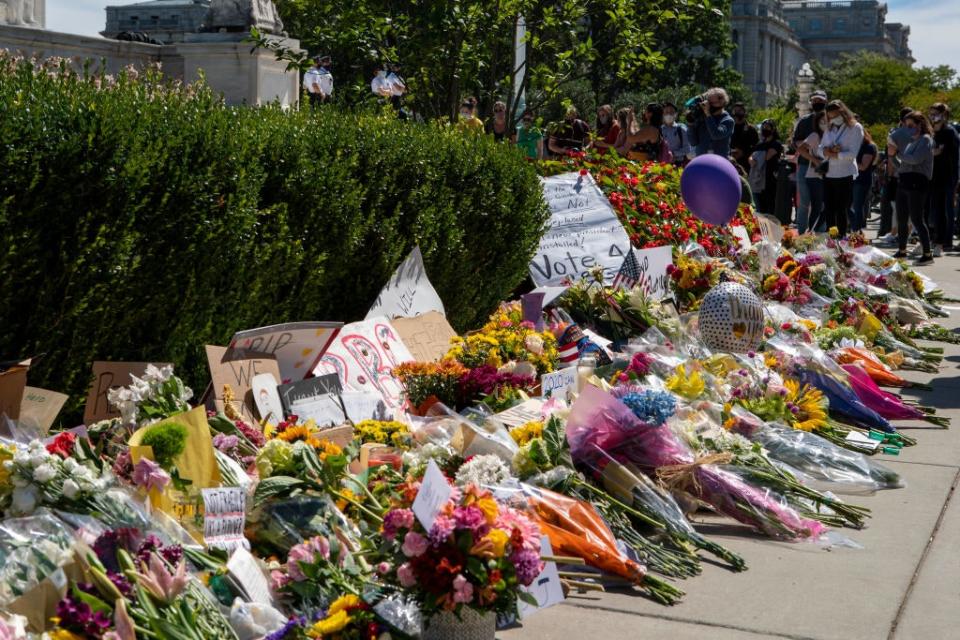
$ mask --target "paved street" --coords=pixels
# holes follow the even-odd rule
[[[878,456],[906,479],[908,487],[867,496],[848,496],[849,501],[872,508],[873,516],[863,531],[841,530],[864,549],[834,548],[828,551],[811,544],[785,544],[758,538],[733,521],[697,517],[698,529],[744,556],[750,569],[740,575],[705,562],[703,575],[680,583],[688,593],[680,604],[667,608],[629,591],[571,596],[566,603],[528,619],[522,627],[497,634],[502,640],[597,637],[602,638],[667,638],[674,640],[777,638],[820,640],[880,639],[900,640],[960,638],[960,498],[955,494],[960,474],[960,346],[943,345],[947,356],[939,375],[905,372],[904,377],[932,384],[933,392],[906,390],[906,395],[938,408],[938,414],[953,418],[954,428],[947,431],[926,423],[895,423],[920,441],[918,445],[904,450],[899,457]],[[947,294],[960,299],[960,257],[946,257],[920,270],[936,280]],[[955,316],[943,320],[944,326],[960,329],[960,303],[949,303]]]

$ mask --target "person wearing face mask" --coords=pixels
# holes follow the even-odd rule
[[[864,129],[864,137],[857,155],[858,175],[854,181],[852,205],[850,213],[850,230],[854,232],[861,231],[865,229],[869,211],[868,198],[867,197],[873,186],[874,166],[878,151],[868,130]]]
[[[904,119],[914,110],[908,106],[900,110],[898,120],[900,125],[890,131],[888,135],[885,158],[882,168],[884,176],[884,186],[881,195],[881,215],[880,228],[877,238],[877,244],[884,246],[896,246],[898,242],[895,232],[898,227],[894,219],[894,212],[898,185],[897,172],[900,161],[896,154],[898,147],[904,148],[910,142],[910,138],[905,138],[905,131],[903,127]]]
[[[809,204],[809,216],[797,216],[797,227],[798,233],[804,233],[808,230],[818,232],[823,232],[827,230],[823,213],[823,177],[819,170],[824,159],[820,153],[821,138],[828,128],[825,111],[821,110],[814,113],[812,121],[813,131],[797,146],[798,160],[798,166],[802,166],[799,161],[803,159],[804,173],[797,176],[799,182],[804,180]]]
[[[661,128],[663,121],[663,107],[657,103],[649,103],[642,113],[642,124],[638,127],[636,122],[632,122],[629,128],[625,130],[618,141],[616,148],[620,155],[639,162],[651,162],[661,160],[662,137]],[[671,157],[668,162],[673,162]]]
[[[333,91],[333,77],[330,70],[332,63],[330,56],[316,56],[314,59],[315,64],[304,74],[303,84],[304,88],[308,93],[311,106],[315,107],[331,99]]]
[[[661,134],[666,142],[673,156],[673,164],[678,167],[684,165],[691,152],[689,137],[686,126],[676,121],[677,106],[670,102],[664,102],[663,107],[663,123],[661,127]]]
[[[523,113],[515,135],[516,144],[522,149],[529,160],[539,160],[543,155],[543,132],[534,124],[534,115],[532,111],[528,110]]]
[[[919,265],[930,264],[934,260],[929,232],[924,217],[925,208],[929,194],[930,180],[933,176],[934,154],[934,144],[930,125],[924,113],[915,111],[904,118],[903,137],[909,136],[910,142],[896,153],[901,161],[898,170],[897,213],[899,250],[894,257],[899,258],[907,257],[906,249],[908,236],[907,229],[907,221],[908,217],[919,237],[923,252],[915,264]]]
[[[593,145],[602,154],[606,153],[610,148],[614,147],[619,136],[620,130],[619,124],[614,116],[613,106],[609,105],[604,105],[599,108],[597,113],[596,128]]]
[[[510,137],[508,133],[508,124],[506,114],[506,104],[501,101],[495,101],[493,108],[493,117],[488,120],[485,126],[485,131],[488,135],[492,135],[497,142],[504,142]]]
[[[571,106],[566,110],[564,121],[554,126],[548,142],[548,150],[558,156],[566,156],[572,151],[583,151],[591,147],[589,124],[578,117],[578,113],[575,107]]]
[[[484,131],[484,123],[476,116],[477,100],[473,97],[469,97],[463,101],[460,107],[459,118],[457,124],[457,128],[462,131],[467,131],[477,133]]]
[[[828,128],[821,137],[820,152],[827,166],[825,171],[821,171],[824,179],[824,215],[828,230],[834,226],[838,229],[841,237],[846,235],[848,227],[848,217],[852,202],[853,182],[858,175],[857,156],[863,140],[863,128],[855,119],[850,111],[842,101],[834,100],[828,104],[825,110]]]
[[[741,101],[733,105],[732,114],[735,122],[733,134],[731,138],[731,154],[748,173],[751,167],[749,160],[753,151],[762,140],[756,128],[748,122],[746,107]]]
[[[730,154],[730,143],[735,124],[733,117],[724,109],[729,102],[729,96],[724,89],[715,87],[708,90],[703,94],[702,100],[690,117],[688,129],[691,144],[694,148],[697,156],[713,153],[727,158]]]
[[[753,191],[757,210],[762,213],[773,214],[775,209],[777,180],[776,175],[777,167],[784,148],[779,139],[779,135],[775,123],[768,119],[761,124],[760,133],[761,141],[752,150],[748,159],[750,170],[750,186]]]
[[[819,90],[813,92],[809,100],[811,112],[798,120],[795,126],[792,139],[792,146],[799,151],[800,145],[813,133],[817,133],[818,139],[820,132],[814,124],[814,120],[818,113],[823,113],[827,103],[827,95],[825,91]],[[811,210],[811,195],[808,189],[808,182],[802,177],[808,174],[809,160],[802,155],[798,153],[797,160],[797,195],[796,224],[799,229],[806,229],[810,227],[809,220],[814,214]],[[822,182],[817,184],[822,186]]]
[[[958,180],[958,154],[960,150],[960,139],[955,129],[949,125],[949,107],[943,103],[936,103],[929,110],[929,117],[934,133],[934,161],[933,172],[930,188],[930,198],[929,209],[934,229],[934,256],[953,249],[954,219],[954,196],[956,192]]]
[[[374,69],[374,76],[371,82],[371,90],[374,95],[383,100],[388,100],[392,95],[392,89],[391,84],[387,78],[386,66],[378,63]]]

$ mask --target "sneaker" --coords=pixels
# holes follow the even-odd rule
[[[932,252],[933,257],[941,257],[943,254],[943,249],[939,246],[935,246],[933,249],[933,254]]]
[[[934,261],[934,256],[930,254],[924,254],[913,263],[917,266],[920,266],[932,264]]]
[[[874,240],[874,244],[880,246],[886,246],[891,247],[896,246],[897,242],[897,238],[891,234],[887,234],[879,237]]]
[[[906,252],[902,250],[898,250],[892,257],[896,259],[903,259],[907,258],[907,254]]]

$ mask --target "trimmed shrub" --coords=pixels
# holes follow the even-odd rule
[[[205,87],[165,83],[158,74],[77,75],[64,62],[33,63],[0,55],[0,357],[45,354],[30,371],[30,383],[71,393],[76,407],[81,403],[95,359],[171,361],[196,390],[208,380],[203,344],[225,344],[236,330],[293,320],[354,320],[362,318],[392,272],[414,246],[420,244],[430,278],[444,301],[451,323],[460,330],[477,325],[523,280],[547,216],[536,171],[516,149],[494,143],[489,137],[463,134],[434,125],[416,125],[381,116],[342,113],[332,110],[286,112],[278,108],[228,108]]]

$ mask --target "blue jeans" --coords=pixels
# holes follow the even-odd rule
[[[868,212],[866,209],[866,200],[872,186],[868,181],[855,180],[853,186],[853,199],[849,217],[850,223],[850,230],[854,232],[859,231],[865,228]]]
[[[796,222],[798,233],[805,233],[809,218],[811,197],[808,184],[804,176],[809,163],[798,163],[797,176],[798,202],[796,212]]]
[[[810,208],[810,213],[809,220],[804,220],[804,227],[802,228],[798,225],[798,232],[802,233],[806,228],[808,221],[811,230],[820,232],[827,231],[826,219],[823,212],[824,206],[824,180],[821,178],[805,178],[803,181],[806,186]]]

